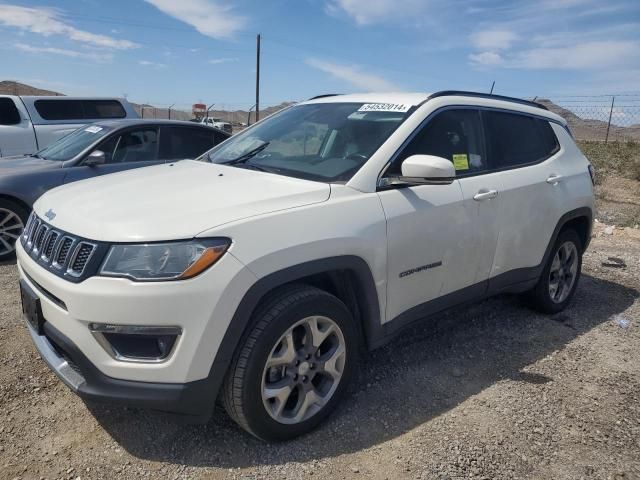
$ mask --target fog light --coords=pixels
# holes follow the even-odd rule
[[[146,362],[157,363],[166,360],[172,353],[182,332],[181,327],[151,326],[141,326],[102,324],[91,323],[89,328],[102,347],[116,360],[134,362]]]

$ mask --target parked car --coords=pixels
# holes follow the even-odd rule
[[[230,134],[232,133],[233,128],[231,123],[223,121],[222,119],[216,118],[206,117],[199,121],[200,123],[214,127],[224,131]]]
[[[110,173],[188,158],[195,158],[229,137],[227,133],[206,126],[177,121],[149,120],[114,120],[95,123],[80,128],[36,153],[28,156],[15,156],[0,159],[0,262],[14,253],[14,245],[26,222],[34,202],[43,193],[52,188],[79,180]]]
[[[26,155],[34,153],[85,124],[108,119],[137,119],[138,115],[130,104],[124,99],[112,98],[68,97],[64,96],[56,97],[0,95],[0,156]]]
[[[324,96],[287,108],[241,132],[203,156],[210,162],[187,161],[93,179],[48,192],[38,200],[17,250],[22,297],[29,331],[44,360],[68,386],[85,398],[124,403],[209,418],[219,393],[227,411],[243,429],[264,440],[279,440],[301,435],[320,423],[339,403],[355,370],[360,348],[376,349],[417,321],[425,323],[443,310],[503,292],[526,293],[532,306],[546,313],[560,312],[571,302],[580,276],[582,256],[589,243],[594,207],[592,166],[574,143],[565,120],[536,103],[492,95],[448,91],[434,94],[376,94]]]

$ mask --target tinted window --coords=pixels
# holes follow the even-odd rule
[[[104,151],[106,163],[123,163],[158,160],[157,149],[157,127],[146,127],[139,129],[131,130],[118,135],[118,133],[99,145],[96,149]]]
[[[0,125],[13,125],[21,123],[21,117],[12,99],[8,98],[0,98]]]
[[[219,131],[215,131],[214,134],[214,141],[215,145],[216,145],[224,141],[229,138],[230,135]]]
[[[162,127],[160,151],[160,158],[167,160],[183,159],[188,158],[194,159],[213,147],[214,145],[214,131],[202,128],[178,127]]]
[[[57,99],[55,100],[35,100],[34,105],[39,115],[46,120],[63,120],[96,119],[122,118],[126,117],[126,113],[122,105],[117,100],[73,100]]]
[[[86,119],[105,119],[122,118],[126,117],[126,113],[121,103],[115,100],[83,100],[82,103],[84,114]]]
[[[493,168],[505,168],[534,163],[544,160],[558,151],[559,145],[556,137],[548,121],[523,115],[501,112],[488,111],[483,113],[488,136],[488,147],[490,154]]]
[[[480,116],[479,111],[467,109],[447,110],[435,115],[408,144],[388,171],[388,175],[399,175],[401,171],[401,164],[403,160],[412,155],[421,154],[438,156],[447,159],[453,163],[458,175],[479,172],[487,169],[487,165]]]

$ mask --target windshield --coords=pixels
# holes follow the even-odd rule
[[[295,106],[276,114],[244,132],[232,137],[205,155],[212,163],[228,164],[244,168],[252,168],[280,174],[313,180],[329,182],[348,181],[405,119],[411,112],[410,105],[347,103],[319,103]]]
[[[47,147],[37,152],[36,156],[49,160],[60,161],[70,160],[97,141],[104,137],[111,129],[100,125],[91,125],[82,127],[59,139]]]

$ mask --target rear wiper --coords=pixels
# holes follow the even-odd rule
[[[234,159],[223,163],[229,165],[237,165],[235,164],[245,163],[263,150],[271,143],[269,142],[264,142],[264,143],[244,154]]]
[[[43,158],[39,155],[37,154],[39,153],[32,153],[34,154],[30,154],[29,156],[34,158],[38,158],[42,159]]]

